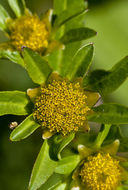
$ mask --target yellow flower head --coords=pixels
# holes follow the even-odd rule
[[[80,175],[82,179],[83,184],[84,183],[88,190],[115,190],[120,183],[121,179],[121,174],[120,170],[119,161],[118,161],[110,156],[108,153],[98,153],[97,155],[88,157],[86,163],[85,161],[81,170]]]
[[[58,132],[64,135],[66,135],[70,133],[71,132],[75,132],[79,130],[79,128],[83,126],[86,119],[86,115],[88,110],[89,110],[88,106],[86,104],[86,98],[87,98],[82,89],[79,82],[73,83],[63,80],[61,81],[53,80],[46,86],[42,86],[41,88],[40,95],[36,98],[35,103],[35,107],[33,115],[37,120],[44,128],[48,128],[51,132]]]
[[[14,23],[11,25],[10,30],[11,31],[10,36],[12,46],[17,50],[21,51],[22,46],[25,46],[30,48],[35,51],[42,52],[46,47],[47,49],[48,43],[48,35],[49,33],[46,27],[46,24],[37,17],[39,16],[33,15],[24,15],[26,16],[22,16],[16,19]]]

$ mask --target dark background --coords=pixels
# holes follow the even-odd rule
[[[125,56],[128,55],[128,0],[89,0],[89,10],[86,21],[88,27],[95,29],[98,33],[98,35],[89,41],[94,42],[95,46],[95,55],[92,69],[99,68],[105,69],[109,69],[117,62]],[[23,117],[10,116],[6,116],[0,117],[0,190],[26,190],[27,188],[30,175],[33,164],[42,143],[40,130],[38,130],[32,135],[27,139],[20,142],[13,143],[9,141],[9,136],[11,131],[8,126],[11,121],[15,121],[22,122]],[[29,88],[34,86],[34,85],[24,69],[17,65],[6,60],[0,60],[0,90],[20,90],[25,91]],[[117,90],[109,96],[105,97],[105,101],[112,102],[117,102],[128,106],[128,80],[126,80],[122,86]],[[52,0],[26,0],[27,7],[33,12],[38,12],[38,14],[52,7]],[[0,0],[0,2],[9,12],[13,17],[13,15],[8,5],[6,0]],[[5,41],[6,39],[1,31],[0,34],[0,41]],[[127,128],[123,126],[121,129],[124,135],[128,136],[126,132]]]

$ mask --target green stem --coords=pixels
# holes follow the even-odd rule
[[[105,126],[104,124],[101,128],[101,130],[98,135],[95,141],[94,142],[94,147],[96,148],[100,148],[103,142],[107,136],[111,127],[111,125],[107,124]]]

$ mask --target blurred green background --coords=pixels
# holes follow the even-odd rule
[[[94,42],[95,46],[95,55],[93,63],[92,69],[98,68],[105,69],[109,69],[116,63],[125,56],[128,55],[128,0],[89,0],[89,10],[87,14],[86,21],[87,26],[93,28],[98,32],[97,36],[88,41]],[[0,178],[0,190],[26,190],[27,188],[30,175],[33,164],[42,143],[41,140],[41,134],[39,130],[26,140],[17,143],[13,143],[9,141],[10,130],[8,126],[10,122],[15,121],[19,122],[23,119],[23,117],[8,116],[0,117]],[[6,60],[0,60],[0,90],[27,90],[27,88],[34,87],[34,85],[23,68]],[[109,96],[105,97],[105,101],[112,102],[117,102],[128,106],[128,80],[126,80],[121,87]],[[25,0],[28,7],[32,12],[36,12],[40,13],[52,7],[52,0]],[[6,0],[0,0],[0,3],[13,15],[8,5]],[[5,41],[6,39],[1,31],[0,34],[0,41]],[[127,129],[123,127],[122,129]]]

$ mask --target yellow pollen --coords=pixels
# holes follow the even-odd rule
[[[86,114],[89,109],[87,105],[86,104],[86,97],[82,89],[81,88],[79,83],[70,83],[64,80],[62,81],[58,81],[54,80],[45,87],[41,87],[41,91],[40,96],[37,97],[36,100],[34,112],[34,118],[36,118],[38,122],[42,124],[42,126],[47,128],[52,132],[58,132],[64,135],[66,135],[72,132],[78,131],[78,129],[82,126],[83,126],[84,122],[86,119]]]
[[[10,36],[11,42],[15,49],[21,51],[21,49],[24,45],[25,46],[34,50],[35,51],[41,52],[45,49],[43,48],[47,48],[48,44],[48,31],[44,22],[40,20],[39,19],[38,17],[34,15],[34,16],[29,15],[27,16],[21,16],[20,18],[16,19],[14,23],[13,24],[10,28],[11,32]]]
[[[113,158],[108,154],[103,154],[99,153],[95,156],[92,156],[88,157],[88,161],[86,162],[84,162],[84,164],[81,170],[80,175],[82,179],[83,182],[88,190],[116,190],[117,187],[120,183],[121,179],[121,175],[120,171],[119,162]]]

